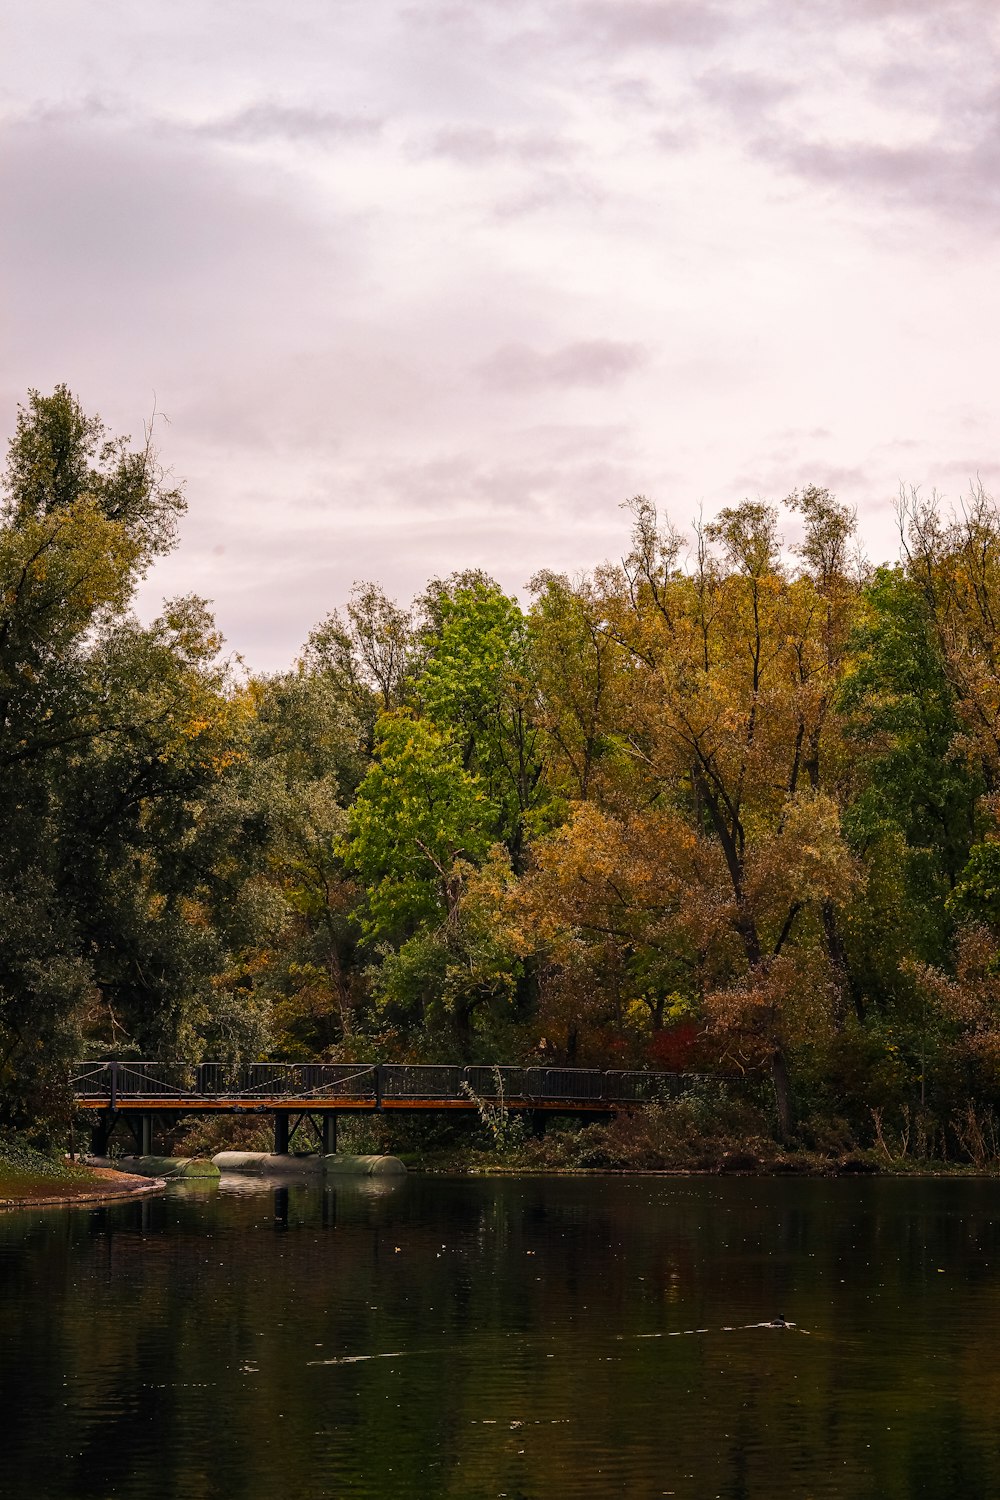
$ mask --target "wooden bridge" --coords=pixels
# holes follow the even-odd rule
[[[95,1149],[102,1153],[115,1124],[123,1118],[132,1126],[141,1150],[150,1151],[154,1116],[173,1118],[191,1113],[266,1113],[274,1116],[275,1151],[286,1153],[293,1133],[304,1120],[313,1120],[325,1152],[336,1151],[336,1122],[341,1113],[400,1111],[475,1111],[485,1104],[531,1113],[537,1126],[550,1114],[593,1116],[680,1094],[695,1075],[659,1072],[488,1065],[469,1066],[397,1064],[258,1063],[234,1070],[221,1063],[188,1064],[114,1060],[74,1063],[70,1079],[78,1110],[93,1112]]]

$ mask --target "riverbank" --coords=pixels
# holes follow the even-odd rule
[[[542,1166],[526,1162],[481,1158],[472,1160],[449,1157],[422,1159],[410,1156],[405,1163],[409,1174],[432,1177],[489,1177],[526,1179],[556,1177],[579,1178],[637,1177],[670,1178],[753,1177],[776,1179],[798,1178],[809,1179],[874,1176],[887,1178],[997,1180],[1000,1176],[1000,1169],[965,1163],[944,1163],[933,1160],[915,1160],[902,1163],[872,1161],[866,1157],[842,1162],[820,1159],[797,1159],[777,1165],[760,1163],[752,1167],[740,1165],[670,1167],[600,1166]]]
[[[783,1143],[775,1139],[746,1107],[723,1105],[714,1110],[699,1101],[647,1106],[612,1119],[582,1126],[570,1120],[559,1121],[537,1138],[528,1133],[522,1120],[511,1115],[502,1121],[485,1119],[478,1138],[414,1141],[398,1151],[410,1171],[454,1175],[606,1175],[812,1177],[830,1178],[843,1176],[994,1177],[1000,1175],[1000,1157],[984,1152],[976,1159],[948,1159],[908,1149],[891,1150],[883,1141],[872,1146],[855,1140],[847,1131],[804,1130],[798,1139]]]
[[[914,1128],[920,1122],[905,1116],[895,1131],[882,1119],[875,1141],[838,1119],[804,1117],[793,1139],[779,1140],[764,1109],[728,1096],[724,1088],[705,1086],[678,1099],[644,1105],[605,1119],[584,1123],[570,1115],[535,1118],[496,1101],[482,1100],[478,1114],[439,1118],[378,1115],[345,1118],[340,1125],[339,1150],[347,1155],[395,1155],[414,1173],[457,1175],[580,1175],[637,1174],[700,1176],[833,1177],[844,1176],[995,1177],[1000,1175],[1000,1154],[985,1135],[978,1141],[947,1133]],[[196,1119],[169,1144],[174,1151],[210,1155],[227,1150],[268,1151],[271,1131],[257,1120],[236,1121],[224,1116],[207,1122]]]
[[[35,1149],[10,1134],[0,1137],[0,1210],[65,1205],[83,1205],[156,1193],[163,1189],[162,1182],[106,1168],[99,1168],[75,1164]]]

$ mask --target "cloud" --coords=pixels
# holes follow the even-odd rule
[[[229,114],[186,127],[194,134],[215,140],[251,144],[273,139],[281,139],[297,143],[311,143],[327,145],[377,136],[383,127],[382,119],[369,116],[348,114],[323,108],[285,104],[275,101],[261,101]]]
[[[896,18],[909,22],[915,17],[925,17],[944,32],[953,34],[960,26],[992,21],[995,16],[994,0],[951,0],[946,9],[942,7],[939,0],[828,0],[823,11],[825,24],[856,22],[878,27]]]
[[[466,165],[475,166],[504,161],[512,161],[529,165],[565,160],[574,154],[575,148],[558,134],[539,131],[502,131],[482,126],[465,126],[452,125],[443,127],[433,134],[423,149],[422,154],[447,159]]]
[[[376,454],[334,461],[303,490],[301,474],[294,476],[295,490],[243,481],[238,512],[197,503],[213,489],[210,472],[191,476],[192,508],[184,524],[182,548],[158,566],[142,593],[145,613],[154,613],[161,595],[193,590],[216,602],[220,628],[259,670],[281,669],[318,620],[343,602],[356,578],[377,578],[395,597],[408,598],[430,577],[468,566],[482,566],[509,591],[518,591],[537,566],[553,562],[571,571],[588,567],[623,544],[625,528],[616,503],[641,489],[646,472],[620,431],[584,424],[559,430],[529,429],[512,433],[505,452],[443,447],[424,460],[396,452],[381,462]],[[572,524],[567,523],[565,497],[572,496]]]
[[[271,99],[258,100],[229,113],[198,118],[178,113],[154,112],[125,98],[101,96],[91,93],[73,101],[41,104],[8,117],[8,124],[39,131],[71,127],[109,126],[162,139],[174,136],[251,145],[273,140],[330,145],[378,137],[385,121],[374,115],[342,112],[317,106],[284,103]]]
[[[504,345],[479,367],[485,386],[498,391],[513,392],[551,387],[599,387],[613,384],[642,367],[647,362],[648,352],[642,345],[605,339],[593,339],[574,342],[545,354],[525,344],[513,343]]]
[[[759,0],[367,0],[302,0],[293,17],[274,0],[180,0],[158,7],[15,1],[19,23],[0,56],[2,111],[11,119],[0,169],[0,277],[6,289],[0,383],[8,426],[24,389],[65,379],[116,430],[137,432],[154,392],[171,421],[159,441],[191,499],[181,547],[149,581],[147,598],[195,587],[216,598],[222,627],[256,665],[281,665],[357,576],[375,576],[406,597],[430,574],[478,561],[514,588],[538,567],[580,568],[626,544],[618,500],[646,491],[687,517],[703,499],[707,513],[745,493],[779,494],[818,478],[879,519],[902,471],[962,488],[946,457],[989,448],[990,352],[1000,336],[991,240],[998,226],[996,0],[830,0],[826,6]],[[914,432],[920,445],[886,451],[878,445]],[[984,425],[966,429],[970,399]]]
[[[747,469],[735,475],[729,486],[733,495],[773,499],[783,498],[796,489],[813,484],[830,489],[835,495],[844,489],[854,494],[870,480],[870,471],[861,465],[841,465],[819,461],[808,456],[784,453],[770,456],[763,466]]]
[[[798,93],[798,85],[790,79],[768,73],[717,68],[702,73],[697,81],[700,94],[714,104],[721,107],[737,122],[755,122],[773,106]]]
[[[574,171],[539,171],[532,176],[527,185],[511,192],[499,193],[493,206],[493,218],[500,225],[536,214],[549,214],[556,220],[560,214],[580,209],[592,213],[607,203],[612,195],[596,177]]]
[[[206,144],[123,132],[55,126],[9,129],[0,166],[0,282],[10,290],[5,315],[2,384],[17,391],[65,380],[112,424],[131,427],[156,390],[161,408],[172,418],[227,391],[251,367],[261,376],[256,414],[244,413],[244,426],[253,433],[267,430],[282,366],[329,328],[339,301],[352,299],[363,269],[364,230],[344,213],[319,222],[281,174],[264,163],[221,160]]]
[[[714,44],[732,27],[731,17],[723,9],[699,0],[585,0],[563,11],[558,5],[552,14],[563,17],[559,23],[564,34],[573,41],[586,43],[590,47],[623,51],[634,49],[673,49],[704,48]]]
[[[907,205],[932,214],[943,222],[959,220],[993,231],[1000,229],[1000,141],[992,127],[982,138],[968,145],[940,140],[918,145],[893,146],[861,142],[838,144],[821,141],[792,141],[774,134],[761,138],[754,147],[756,153],[814,186],[836,188],[879,205]]]

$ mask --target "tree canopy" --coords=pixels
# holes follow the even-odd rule
[[[780,505],[737,501],[683,534],[643,496],[630,502],[632,534],[621,558],[576,578],[541,572],[522,603],[480,569],[435,579],[408,605],[366,581],[315,630],[288,671],[259,678],[232,667],[206,602],[193,596],[168,601],[150,624],[133,613],[136,584],[175,543],[184,500],[150,444],[111,436],[64,386],[20,408],[4,474],[0,550],[0,1073],[4,1116],[15,1122],[66,1111],[65,1068],[73,1054],[180,1057],[407,1057],[711,1068],[769,1093],[779,1134],[838,1117],[862,1135],[877,1112],[920,1106],[943,1147],[956,1110],[1000,1108],[1000,1019],[993,993],[1000,943],[1000,512],[980,489],[955,511],[911,493],[900,500],[900,557],[875,567],[860,554],[854,515],[822,487],[799,488]]]

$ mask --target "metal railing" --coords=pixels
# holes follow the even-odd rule
[[[702,1075],[643,1071],[554,1068],[533,1066],[312,1063],[256,1063],[235,1069],[218,1062],[196,1064],[114,1060],[75,1062],[69,1084],[80,1101],[105,1101],[112,1110],[121,1102],[142,1100],[168,1107],[172,1101],[197,1107],[196,1101],[231,1101],[235,1104],[280,1100],[325,1101],[466,1101],[503,1099],[520,1104],[566,1102],[569,1106],[652,1102],[675,1097]]]
[[[257,1099],[293,1098],[300,1099],[375,1098],[377,1069],[374,1065],[258,1063],[234,1070],[221,1063],[186,1064],[113,1061],[74,1063],[69,1083],[78,1099],[107,1099],[113,1109],[119,1100],[150,1099],[167,1105],[171,1100],[222,1099],[251,1102]]]

